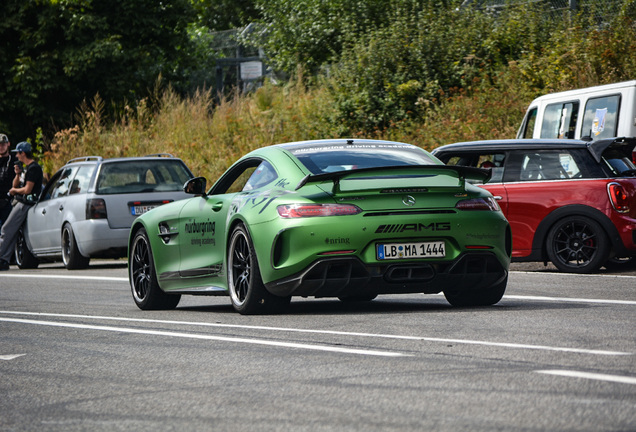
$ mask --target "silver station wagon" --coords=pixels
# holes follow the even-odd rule
[[[53,261],[61,259],[67,269],[79,269],[88,267],[90,258],[119,258],[127,256],[127,244],[130,227],[136,217],[162,204],[189,197],[183,190],[183,184],[194,176],[182,160],[166,154],[158,154],[141,157],[103,159],[97,156],[82,157],[71,160],[54,175],[44,188],[38,201],[29,209],[26,222],[16,244],[15,253],[16,264],[21,268],[36,268],[41,260]]]

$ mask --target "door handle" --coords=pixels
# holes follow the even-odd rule
[[[223,206],[223,202],[218,202],[212,205],[212,210],[215,212],[217,212],[221,210]]]
[[[494,196],[492,197],[496,200],[501,200],[504,198],[501,196]]]

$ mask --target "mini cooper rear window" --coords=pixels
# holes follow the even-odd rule
[[[290,149],[291,153],[313,174],[317,174],[340,171],[367,168],[408,165],[432,165],[438,163],[421,149],[410,145],[370,144],[335,144],[327,146],[313,146],[294,148]]]

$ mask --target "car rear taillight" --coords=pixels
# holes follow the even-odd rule
[[[500,210],[499,206],[495,199],[491,197],[485,197],[483,198],[478,198],[472,199],[462,200],[457,203],[455,207],[460,210],[477,210],[496,211]]]
[[[628,199],[628,195],[622,185],[618,183],[613,182],[608,184],[607,188],[610,200],[615,210],[620,213],[627,213],[630,209]]]
[[[279,215],[283,218],[319,217],[326,216],[342,216],[359,214],[363,210],[354,205],[344,204],[294,204],[292,205],[282,205],[277,207]]]
[[[86,219],[107,219],[107,214],[105,202],[103,199],[88,199],[86,205]]]

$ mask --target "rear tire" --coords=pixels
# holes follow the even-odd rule
[[[490,306],[499,302],[503,296],[507,287],[508,275],[506,275],[504,279],[489,288],[478,290],[462,290],[452,289],[444,290],[444,295],[447,300],[452,306],[459,307]]]
[[[23,233],[23,229],[19,229],[14,251],[14,255],[16,264],[20,269],[36,269],[39,265],[39,261],[31,252],[28,247]]]
[[[238,224],[232,233],[228,247],[227,269],[228,273],[228,287],[233,307],[238,312],[243,315],[260,314],[279,312],[283,310],[290,304],[291,296],[281,297],[269,293],[263,284],[258,265],[257,257],[249,234],[244,225]]]
[[[88,267],[90,258],[83,256],[79,251],[71,225],[67,223],[63,225],[61,237],[62,255],[63,263],[68,270],[84,269]]]
[[[571,216],[563,219],[554,224],[548,233],[546,240],[546,248],[549,259],[558,269],[564,272],[584,274],[596,272],[608,259],[610,251],[609,239],[599,223],[590,218],[583,216]]]
[[[136,232],[130,249],[129,266],[129,279],[132,295],[136,305],[143,310],[168,310],[175,309],[179,302],[181,297],[179,294],[167,294],[159,287],[154,264],[154,260],[149,240],[146,231],[142,228]]]

